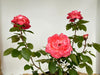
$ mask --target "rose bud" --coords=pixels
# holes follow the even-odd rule
[[[88,38],[88,34],[84,34],[86,35],[83,35],[84,40],[87,40]]]

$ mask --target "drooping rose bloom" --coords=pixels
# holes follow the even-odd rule
[[[14,24],[14,27],[18,27],[17,25],[21,25],[23,26],[18,28],[27,29],[28,29],[32,26],[30,26],[30,22],[28,18],[26,16],[22,15],[19,15],[15,17],[14,18],[11,22]]]
[[[70,55],[72,50],[73,50],[70,43],[70,39],[65,35],[62,33],[60,35],[56,34],[48,38],[48,44],[46,46],[46,52],[50,54],[52,57],[57,58],[57,59],[62,57],[66,57]]]
[[[83,19],[83,18],[80,11],[79,12],[76,10],[73,11],[69,13],[68,14],[67,19],[70,19],[71,22],[73,22],[77,19],[79,19],[79,20]]]
[[[84,34],[83,37],[86,41],[88,38],[88,34]]]

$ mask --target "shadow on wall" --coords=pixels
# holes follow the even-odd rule
[[[97,7],[97,19],[96,32],[97,32],[96,35],[96,40],[99,44],[100,42],[100,32],[99,34],[100,30],[100,0],[97,0],[97,4],[98,2]],[[100,74],[100,53],[97,52],[96,55],[96,73],[99,74]]]

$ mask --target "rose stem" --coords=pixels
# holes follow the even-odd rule
[[[41,68],[36,65],[35,64],[31,56],[30,58],[31,60],[33,65],[37,68],[41,70],[41,73],[42,71],[45,75],[45,73]],[[27,47],[26,42],[24,42],[22,35],[22,30],[20,36],[22,40],[25,44],[26,49]]]
[[[87,39],[86,38],[85,43],[83,51],[84,52],[86,48],[86,43]]]
[[[76,35],[76,31],[75,29],[74,38],[75,40]],[[73,40],[72,44],[72,48],[73,48],[74,42]]]

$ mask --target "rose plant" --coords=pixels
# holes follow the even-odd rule
[[[87,31],[85,24],[89,22],[90,21],[83,20],[83,16],[82,16],[80,11],[75,10],[69,13],[68,14],[67,19],[69,19],[69,23],[66,26],[66,30],[68,30],[72,29],[72,30],[74,33],[74,35],[68,36],[62,33],[60,34],[54,34],[54,35],[49,37],[47,43],[46,47],[45,47],[43,51],[42,49],[35,51],[33,51],[33,44],[31,43],[27,43],[26,33],[34,33],[30,30],[27,30],[31,27],[29,19],[25,16],[21,15],[16,16],[11,22],[12,22],[13,26],[9,31],[14,33],[15,34],[7,39],[12,39],[12,43],[17,43],[17,47],[15,48],[11,47],[4,51],[4,56],[11,54],[12,57],[21,59],[23,58],[27,61],[29,62],[30,61],[33,63],[31,64],[27,64],[24,66],[24,70],[28,70],[31,69],[33,75],[38,75],[38,70],[40,70],[43,74],[41,75],[78,75],[77,67],[79,68],[83,68],[85,67],[88,74],[88,75],[92,75],[93,71],[91,67],[92,63],[92,59],[88,56],[90,55],[95,57],[91,50],[88,50],[88,47],[93,48],[99,52],[100,52],[100,44],[92,42],[90,43],[87,42],[89,35],[87,34],[78,35],[77,32],[80,31]],[[41,63],[47,63],[48,65],[48,72],[43,71],[41,65]],[[48,58],[42,59],[41,59],[34,61],[33,58],[36,57],[38,58],[42,56],[40,55],[43,55]],[[78,50],[79,48],[82,51],[80,53]],[[35,62],[38,62],[39,65],[36,65]],[[76,49],[76,45],[78,48],[78,49]],[[33,69],[36,68],[38,69]]]

